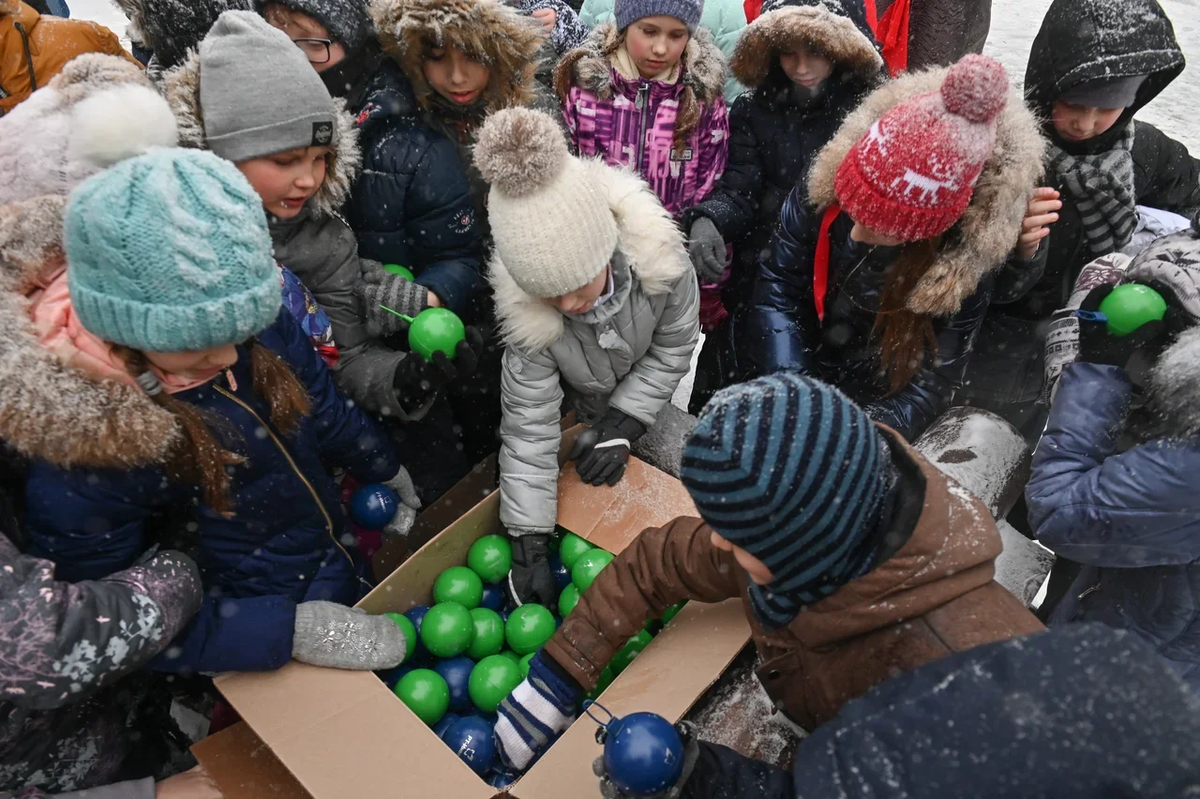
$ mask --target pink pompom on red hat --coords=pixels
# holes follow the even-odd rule
[[[905,242],[920,241],[946,232],[962,215],[969,204],[978,178],[995,145],[997,120],[1006,105],[1010,82],[1002,66],[992,58],[970,54],[951,67],[939,91],[917,96],[892,108],[858,141],[838,167],[834,188],[842,208],[853,220],[879,234]]]

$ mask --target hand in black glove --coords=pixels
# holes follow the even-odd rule
[[[595,486],[606,484],[614,486],[622,479],[630,454],[631,444],[646,432],[646,427],[639,421],[614,408],[610,408],[596,426],[579,434],[567,458],[576,462],[576,468],[583,482]]]
[[[393,386],[400,404],[408,412],[414,412],[423,407],[442,389],[448,384],[474,375],[478,368],[479,358],[483,348],[483,336],[476,327],[466,327],[466,338],[457,345],[454,360],[450,360],[444,353],[435,352],[431,361],[427,361],[415,353],[409,353],[399,364],[393,377]]]
[[[1097,319],[1099,306],[1115,287],[1110,283],[1093,288],[1082,302],[1076,315],[1079,321],[1079,360],[1088,363],[1111,365],[1124,368],[1136,350],[1156,343],[1165,331],[1164,321],[1149,322],[1127,336],[1116,336],[1108,333],[1107,322]]]
[[[680,777],[674,785],[658,793],[649,795],[638,794],[645,799],[678,799],[681,795],[694,771],[699,755],[699,746],[694,726],[688,722],[681,722],[675,725],[684,743],[684,766]],[[600,792],[605,799],[634,799],[633,795],[622,792],[612,781],[605,769],[603,756],[594,759],[593,772],[600,780]],[[597,741],[601,743],[605,731],[602,727],[597,733]]]
[[[509,577],[510,594],[519,606],[533,601],[553,609],[560,593],[549,562],[551,535],[541,533],[526,533],[518,535],[510,535],[512,546],[512,565]]]

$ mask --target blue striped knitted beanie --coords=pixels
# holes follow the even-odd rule
[[[182,353],[242,342],[272,324],[281,304],[281,289],[261,200],[237,168],[209,152],[164,147],[123,162],[86,180],[71,194],[64,218],[64,237],[68,260],[68,285],[73,307],[83,327],[103,340],[141,350]]]
[[[866,414],[838,390],[816,380],[782,372],[720,391],[706,406],[685,449],[680,476],[705,521],[718,534],[757,557],[773,572],[773,582],[766,586],[750,585],[751,601],[760,619],[772,627],[788,623],[802,605],[815,603],[867,570],[872,562],[885,490],[884,459],[889,457],[886,442]]]

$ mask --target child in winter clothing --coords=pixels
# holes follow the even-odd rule
[[[769,248],[785,197],[803,180],[816,153],[827,144],[847,116],[882,79],[883,63],[860,0],[773,0],[741,36],[730,63],[732,73],[751,90],[736,100],[730,113],[730,147],[724,173],[706,200],[684,214],[684,228],[690,231],[689,251],[702,283],[716,283],[725,279],[728,243],[733,245],[733,268],[722,292],[723,305],[734,316],[746,301],[759,255]],[[726,321],[707,334],[698,366],[691,407],[696,414],[717,389],[730,382],[735,358],[731,327]]]
[[[1051,625],[1090,620],[1127,630],[1147,641],[1192,688],[1200,688],[1200,615],[1193,591],[1200,572],[1200,372],[1200,229],[1163,238],[1133,259],[1121,281],[1153,286],[1168,300],[1167,328],[1161,337],[1145,336],[1142,331],[1122,338],[1107,335],[1104,323],[1080,319],[1078,360],[1065,366],[1057,386],[1045,434],[1034,455],[1033,470],[1026,492],[1034,534],[1041,543],[1084,568],[1050,616]],[[1113,287],[1110,283],[1091,290],[1082,307],[1093,311]],[[1152,367],[1145,378],[1129,359],[1138,344]]]
[[[952,68],[899,77],[870,95],[815,160],[806,186],[798,185],[785,203],[773,253],[760,261],[750,305],[736,332],[743,371],[753,374],[792,370],[821,377],[846,391],[873,419],[887,424],[912,442],[948,406],[960,382],[992,292],[993,273],[1004,264],[1017,236],[1026,201],[1032,194],[1043,145],[1032,116],[1012,90],[1001,65],[982,56],[968,56]]]
[[[1138,225],[1139,204],[1191,216],[1200,206],[1200,167],[1183,145],[1133,117],[1184,70],[1184,59],[1169,20],[1157,0],[1056,0],[1050,6],[1031,51],[1025,79],[1026,95],[1052,144],[1046,162],[1048,186],[1057,190],[1063,206],[1047,240],[1044,272],[1022,299],[989,312],[967,378],[970,403],[1002,414],[1035,441],[1044,426],[1046,407],[1036,404],[1042,390],[1044,344],[1051,315],[1065,305],[1081,269],[1093,259],[1125,248]]]
[[[511,585],[518,598],[552,604],[558,591],[548,564],[549,544],[557,516],[558,451],[563,398],[594,428],[581,435],[570,455],[586,483],[615,485],[623,475],[632,442],[650,428],[686,373],[699,335],[697,285],[676,226],[645,185],[629,172],[570,156],[559,128],[550,116],[527,109],[512,109],[491,116],[481,132],[475,155],[484,177],[492,183],[488,204],[494,221],[495,251],[489,270],[501,329],[507,345],[503,362],[500,470],[501,520],[515,541]]]
[[[254,0],[122,0],[118,4],[125,10],[140,36],[141,48],[151,52],[146,68],[148,74],[155,83],[160,83],[164,73],[179,66],[198,45],[222,13],[229,10],[252,10]]]
[[[698,26],[711,32],[716,45],[727,59],[733,59],[736,46],[749,21],[742,0],[706,0],[703,4]],[[579,20],[590,30],[617,21],[616,0],[584,0],[579,11]],[[727,74],[724,80],[723,93],[727,104],[731,104],[747,89],[734,74]]]
[[[130,566],[165,521],[186,522],[196,537],[206,590],[200,612],[152,667],[170,672],[277,669],[293,657],[317,665],[370,669],[395,665],[404,657],[404,640],[386,619],[357,613],[337,603],[354,603],[365,591],[361,565],[340,543],[347,524],[337,511],[337,491],[325,469],[325,461],[344,466],[364,482],[387,482],[407,503],[384,531],[402,534],[411,523],[412,484],[383,433],[337,392],[329,373],[290,314],[280,308],[279,282],[260,199],[235,167],[209,153],[159,148],[90,178],[73,191],[62,223],[69,269],[29,304],[31,331],[21,330],[23,351],[32,367],[5,378],[27,386],[57,383],[74,394],[100,393],[111,421],[98,430],[46,429],[44,420],[21,439],[53,438],[31,468],[26,493],[33,554],[53,560],[64,580],[97,579]]]
[[[563,729],[584,692],[592,688],[614,653],[648,621],[679,601],[717,602],[741,596],[759,654],[758,676],[771,700],[794,722],[810,730],[834,717],[843,704],[897,673],[961,650],[1041,630],[1041,625],[1018,599],[993,580],[994,560],[1003,547],[988,509],[913,450],[898,433],[874,422],[838,390],[812,379],[785,372],[720,391],[704,410],[685,449],[681,477],[703,519],[681,518],[662,528],[646,530],[603,571],[531,665],[529,677],[501,706],[496,731],[504,759],[519,768],[535,756],[550,735]]]

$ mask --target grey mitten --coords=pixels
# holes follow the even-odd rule
[[[299,604],[296,609],[292,655],[294,659],[314,666],[358,670],[376,670],[393,668],[402,662],[406,653],[406,640],[400,628],[388,617],[371,615],[362,610],[327,601],[316,600]]]
[[[384,308],[413,318],[428,307],[428,289],[399,275],[392,274],[373,262],[364,261],[362,279],[356,288],[364,305],[363,309],[371,331],[379,336],[388,336],[406,329],[407,323],[402,319]]]
[[[726,266],[726,243],[712,221],[706,217],[698,217],[691,226],[689,238],[689,254],[694,268],[697,272],[702,283],[714,283],[722,279]]]
[[[422,504],[418,496],[410,475],[402,465],[396,475],[384,484],[391,489],[400,497],[401,503],[391,521],[386,524],[382,531],[385,535],[402,537],[407,535],[415,520],[417,513]]]

